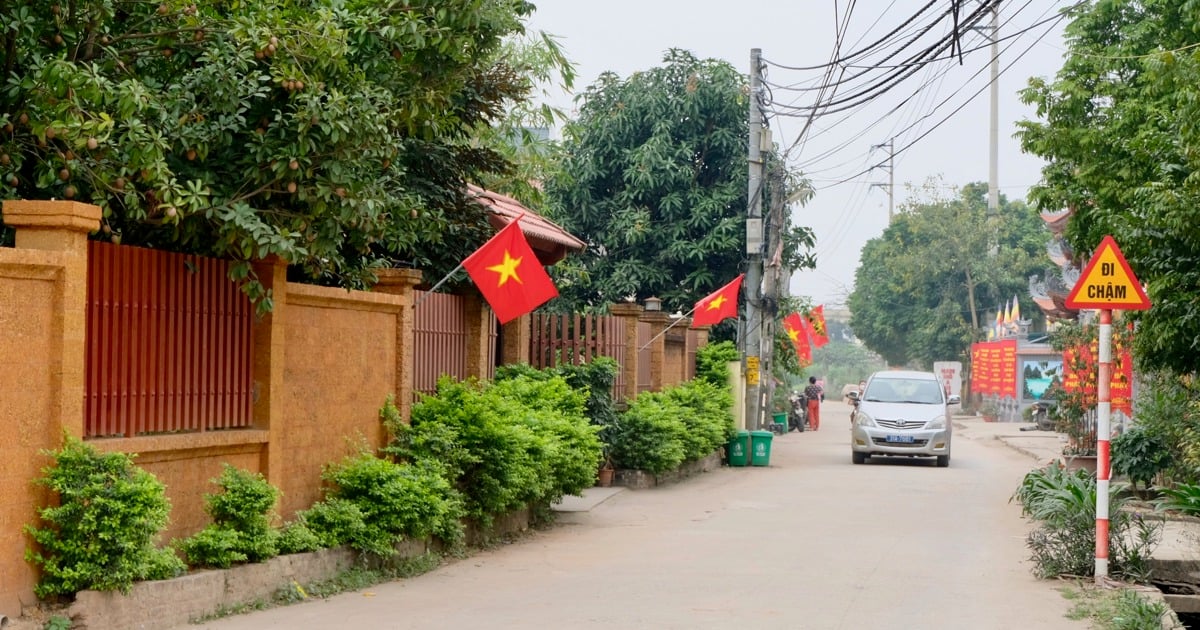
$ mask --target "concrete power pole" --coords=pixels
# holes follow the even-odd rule
[[[762,404],[760,387],[761,319],[760,302],[763,238],[763,228],[761,211],[763,187],[763,163],[761,149],[762,123],[760,100],[762,72],[761,61],[761,49],[755,48],[751,50],[750,71],[748,162],[748,206],[746,224],[746,252],[749,262],[743,285],[746,297],[746,318],[742,338],[743,369],[745,376],[746,428],[753,430],[762,427]]]
[[[989,217],[997,218],[999,214],[998,179],[998,133],[999,123],[998,119],[999,89],[998,81],[999,77],[999,8],[1000,0],[994,0],[992,11],[991,34],[991,49],[992,57],[990,71],[991,76],[990,93],[989,152],[989,176],[988,205],[987,212]]]
[[[770,204],[766,222],[766,251],[768,258],[764,263],[763,278],[764,294],[760,309],[762,320],[762,370],[763,377],[762,397],[769,411],[774,400],[775,387],[774,374],[776,330],[784,276],[782,258],[784,211],[786,205],[783,164],[775,160],[766,174],[767,186],[770,193]]]

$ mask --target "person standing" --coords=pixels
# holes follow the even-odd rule
[[[819,430],[820,420],[820,400],[822,395],[822,391],[821,387],[817,385],[817,380],[815,376],[809,376],[809,385],[805,388],[804,392],[807,402],[809,425],[813,431]]]

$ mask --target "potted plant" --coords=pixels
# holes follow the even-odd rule
[[[612,485],[615,473],[615,469],[610,455],[605,448],[605,452],[598,472],[597,487],[609,487]]]
[[[996,422],[999,415],[999,409],[996,403],[990,400],[985,400],[980,406],[978,410],[985,422]]]

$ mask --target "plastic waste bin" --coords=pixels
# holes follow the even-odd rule
[[[781,413],[776,413],[772,414],[773,424],[780,426],[774,430],[781,434],[787,433],[787,419],[788,415],[785,411]]]
[[[770,431],[751,431],[751,465],[756,466],[768,466],[770,462],[771,447],[773,435]]]
[[[751,439],[750,432],[746,431],[738,431],[736,436],[727,443],[727,458],[729,466],[743,467],[748,465],[749,461],[751,445]]]

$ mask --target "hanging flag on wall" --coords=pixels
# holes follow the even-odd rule
[[[741,274],[724,286],[697,302],[694,308],[692,326],[697,327],[713,325],[718,323],[729,317],[736,317],[738,310],[738,298],[740,291],[740,287],[744,274]]]
[[[812,350],[808,340],[805,323],[807,320],[799,315],[799,313],[793,313],[784,318],[783,323],[784,330],[792,344],[795,351],[802,364],[807,364],[811,363],[812,357]]]
[[[499,322],[503,324],[529,312],[558,295],[556,288],[521,232],[518,218],[507,225],[463,262],[464,267],[495,313]]]

